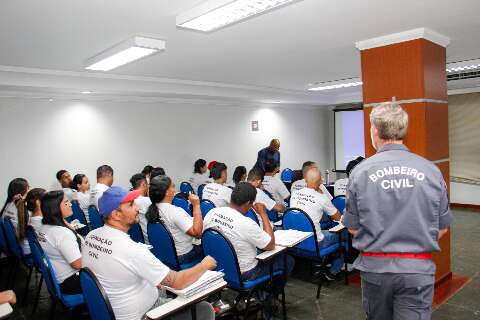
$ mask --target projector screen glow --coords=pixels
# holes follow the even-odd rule
[[[364,121],[363,110],[351,110],[347,111],[335,111],[335,170],[345,170],[348,162],[360,156],[365,157],[364,130]]]

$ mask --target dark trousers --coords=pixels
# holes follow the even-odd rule
[[[411,320],[415,319],[422,320],[427,320],[431,319],[431,310],[434,288],[434,275],[418,274],[400,274],[386,273],[382,274],[378,273],[361,272],[362,284],[362,294],[363,306],[367,314],[367,320]]]
[[[59,286],[60,287],[60,291],[64,294],[71,294],[69,295],[76,294],[80,294],[82,293],[82,289],[80,283],[80,278],[78,273],[76,273],[63,281]]]

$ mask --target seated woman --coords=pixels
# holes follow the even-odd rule
[[[25,197],[29,189],[29,185],[26,179],[20,178],[16,178],[11,181],[8,186],[7,199],[0,213],[0,217],[9,217],[16,231],[17,238],[22,247],[24,254],[30,254],[30,249],[26,235],[26,230],[29,217],[25,204]]]
[[[72,181],[72,189],[76,191],[73,195],[73,200],[76,200],[84,213],[88,223],[89,220],[88,215],[88,208],[90,204],[90,191],[89,193],[90,187],[89,180],[87,176],[83,174],[76,174]]]
[[[207,171],[207,165],[205,160],[203,159],[199,159],[195,161],[194,166],[194,170],[193,174],[188,180],[195,192],[197,192],[199,186],[203,184],[209,183],[211,180],[208,176]]]
[[[37,233],[42,226],[42,222],[43,216],[41,210],[41,199],[46,192],[46,190],[41,188],[34,188],[28,192],[25,200],[27,209],[29,210],[30,218],[28,224],[34,228]]]
[[[202,235],[203,227],[203,223],[200,208],[200,202],[198,196],[189,193],[189,200],[193,207],[193,218],[182,208],[172,205],[172,201],[176,193],[175,185],[169,177],[165,176],[158,176],[150,180],[149,195],[152,202],[146,214],[148,223],[157,223],[161,221],[171,233],[174,240],[176,249],[180,264],[190,263],[201,259],[203,254],[200,246],[193,245],[194,238],[198,238]]]
[[[78,270],[81,268],[81,251],[82,239],[64,219],[72,215],[71,203],[62,190],[48,192],[42,197],[41,204],[41,210],[43,214],[42,225],[41,230],[38,234],[38,240],[45,253],[49,258],[55,271],[56,279],[59,284],[61,292],[65,294],[78,294],[82,292]]]
[[[247,175],[247,171],[245,166],[237,166],[234,171],[232,179],[232,183],[228,186],[230,186],[234,188],[238,183],[246,181]]]

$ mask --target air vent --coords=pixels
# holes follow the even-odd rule
[[[447,75],[447,81],[451,81],[464,79],[479,78],[480,76],[480,70],[476,70],[474,71],[464,72],[452,73]]]

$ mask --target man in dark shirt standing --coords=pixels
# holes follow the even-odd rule
[[[276,163],[278,168],[280,167],[280,153],[279,151],[280,147],[280,143],[279,139],[272,139],[269,146],[260,150],[258,153],[257,160],[255,166],[260,168],[265,171],[265,165],[267,161],[268,160],[272,160]]]

